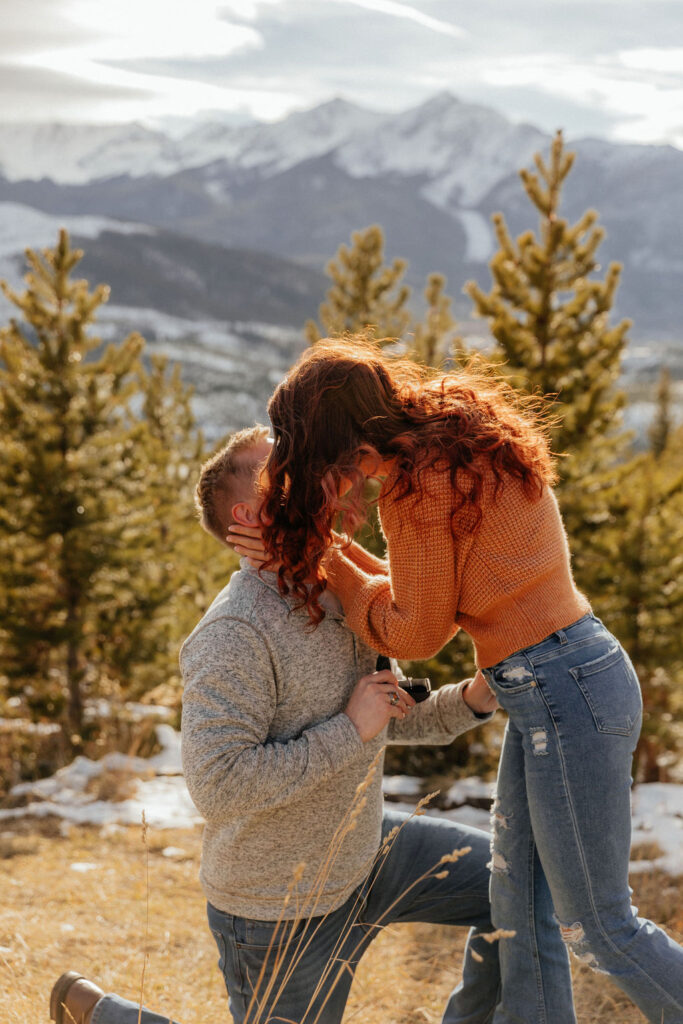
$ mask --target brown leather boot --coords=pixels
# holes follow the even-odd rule
[[[70,971],[61,975],[53,987],[50,997],[50,1018],[58,1024],[90,1024],[92,1012],[97,1002],[103,997],[104,993],[100,988],[76,972]]]

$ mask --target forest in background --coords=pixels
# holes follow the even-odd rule
[[[80,752],[95,756],[117,744],[142,746],[126,723],[126,702],[162,703],[179,709],[181,686],[177,663],[178,647],[235,567],[236,559],[198,528],[191,501],[199,465],[209,453],[192,414],[190,391],[164,359],[147,360],[139,334],[105,347],[96,336],[97,312],[108,292],[74,276],[80,257],[63,231],[54,250],[28,253],[29,272],[23,294],[5,288],[17,315],[0,333],[0,747],[0,786],[50,773]],[[641,781],[667,780],[680,764],[683,747],[683,641],[680,628],[683,593],[683,430],[672,422],[669,380],[664,369],[658,385],[657,412],[643,445],[624,432],[620,418],[627,398],[619,389],[620,366],[630,324],[609,322],[621,268],[599,269],[598,252],[604,234],[592,209],[572,224],[560,215],[562,187],[574,161],[558,134],[547,157],[537,155],[535,172],[521,171],[532,227],[514,239],[500,214],[493,218],[499,246],[491,261],[491,289],[467,285],[476,312],[487,324],[493,341],[485,360],[522,393],[546,398],[553,449],[558,455],[558,495],[570,539],[575,577],[599,615],[626,646],[644,687],[645,718],[634,774]],[[377,225],[357,231],[326,268],[332,283],[315,322],[306,324],[306,341],[363,330],[431,367],[456,370],[477,357],[459,336],[443,276],[434,272],[425,284],[426,314],[417,323],[408,311],[404,261],[385,262],[382,230]],[[447,748],[391,750],[388,768],[418,774],[488,773],[494,769],[499,726],[484,727],[474,743],[461,739]],[[472,673],[471,644],[461,633],[437,657],[410,670],[429,674],[435,686]],[[379,541],[370,524],[365,541],[376,548]]]

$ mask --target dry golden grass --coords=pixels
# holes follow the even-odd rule
[[[185,1024],[226,1024],[230,1019],[225,991],[217,966],[217,952],[206,924],[204,900],[197,880],[201,831],[148,831],[149,865],[149,934],[145,944],[146,892],[145,852],[139,828],[128,828],[104,834],[97,828],[72,828],[68,836],[61,835],[58,821],[26,821],[7,826],[0,838],[0,1020],[5,1024],[48,1024],[48,995],[55,978],[66,969],[76,969],[107,989],[137,1000],[145,952],[149,957],[145,975],[145,1004]],[[465,931],[425,925],[388,927],[378,938],[363,961],[354,984],[344,1022],[370,1024],[426,1024],[439,1022],[449,990],[458,981]],[[576,1002],[580,1024],[636,1024],[645,1020],[606,978],[575,964]],[[634,879],[635,899],[642,913],[665,925],[679,942],[683,937],[683,883],[658,875],[639,875]],[[186,851],[172,859],[163,856],[161,850],[172,846]],[[72,864],[93,864],[87,871],[73,870]]]

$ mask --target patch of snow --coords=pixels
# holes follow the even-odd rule
[[[425,807],[425,815],[448,820],[482,830],[489,831],[490,825],[490,817],[488,811],[473,807],[465,806],[452,810],[443,810],[429,806]],[[392,802],[389,806],[389,810],[402,812],[410,814],[415,810],[415,802],[407,802]]]
[[[102,826],[100,830],[100,835],[105,838],[120,833],[124,830],[122,826],[114,822],[109,822]]]
[[[496,783],[490,783],[475,777],[466,777],[455,782],[446,793],[446,798],[452,807],[458,807],[469,803],[474,800],[485,802],[492,799]]]
[[[11,789],[11,795],[33,798],[26,806],[0,810],[0,821],[28,816],[43,817],[54,815],[69,823],[108,826],[113,824],[140,825],[144,811],[148,825],[157,828],[190,828],[203,820],[192,803],[181,773],[180,750],[180,734],[167,724],[159,724],[157,728],[157,737],[163,750],[153,758],[145,759],[117,753],[108,754],[98,762],[81,756],[49,778],[32,783],[21,783]],[[88,791],[88,783],[106,771],[120,771],[139,778],[135,781],[135,796],[122,801],[112,802],[96,799],[93,793]]]
[[[191,828],[203,821],[191,800],[183,779],[180,751],[180,734],[165,722],[155,727],[162,751],[148,759],[117,753],[108,754],[98,762],[81,756],[51,777],[31,783],[20,783],[12,788],[11,796],[25,796],[34,800],[24,806],[0,810],[0,821],[29,816],[44,817],[51,815],[59,817],[67,834],[71,824],[93,824],[102,826],[103,835],[111,834],[123,825],[140,825],[143,811],[148,824],[156,828]],[[633,845],[654,844],[663,852],[652,860],[631,862],[632,872],[659,870],[674,876],[683,875],[683,783],[656,783],[635,785],[633,792]],[[487,802],[492,796],[493,785],[475,776],[456,781],[445,794],[447,802],[457,805],[446,811],[426,806],[426,814],[489,831],[490,819],[487,808],[470,805],[470,801]],[[411,813],[425,789],[423,780],[410,776],[393,775],[383,778],[383,792],[391,800],[390,809]],[[114,802],[99,800],[88,789],[89,782],[106,771],[118,771],[137,777],[133,798]],[[186,854],[181,848],[167,847],[162,854],[168,857],[181,857]],[[89,866],[76,862],[72,870],[90,870]]]
[[[61,726],[55,723],[35,723],[25,719],[19,718],[0,718],[0,733],[12,733],[17,732],[28,733],[36,735],[48,735],[61,732]]]
[[[382,788],[384,796],[392,800],[410,799],[412,798],[419,799],[423,792],[424,788],[422,780],[414,776],[396,775],[386,775],[382,781]]]
[[[630,862],[630,871],[635,874],[658,870],[674,877],[683,876],[683,783],[651,783],[636,785],[633,789],[633,824],[632,847],[654,843],[662,851],[661,855],[651,860],[639,860]],[[424,809],[427,815],[442,818],[484,830],[490,832],[490,818],[488,810],[464,805],[448,810],[442,810],[428,806]],[[482,797],[491,794],[491,786],[476,777],[457,781],[448,792],[448,796]],[[405,797],[399,802],[390,804],[391,809],[411,813],[414,809],[417,801],[417,797],[410,802]]]
[[[464,255],[466,261],[487,263],[494,252],[494,240],[491,225],[483,215],[475,210],[463,209],[462,208],[451,211],[461,223],[466,233],[466,247]]]
[[[655,842],[663,854],[650,861],[645,860],[632,862],[631,870],[635,872],[651,871],[657,869],[672,875],[683,875],[683,784],[669,783],[649,783],[635,786],[633,790],[633,829],[632,842],[633,846]]]
[[[249,347],[249,340],[253,335],[281,350],[290,359],[292,347],[301,341],[301,331],[287,326],[260,322],[228,321],[199,318],[193,319],[176,316],[150,308],[107,305],[98,313],[98,331],[103,340],[110,341],[120,337],[122,330],[137,330],[146,337],[149,344],[168,354],[181,354],[183,362],[207,360],[207,368],[212,365],[211,360],[234,357],[242,363]],[[172,342],[178,342],[176,349],[171,346]],[[234,364],[230,363],[227,369],[234,369]]]
[[[162,748],[160,752],[145,761],[145,764],[160,776],[182,776],[181,743],[181,734],[168,724],[161,724],[156,727],[157,738]]]
[[[173,709],[162,705],[148,704],[132,701],[126,701],[122,706],[132,720],[137,721],[147,718],[171,718],[174,714]],[[104,698],[97,698],[86,702],[85,711],[86,716],[90,718],[108,718],[112,716],[113,710],[112,702]],[[116,706],[115,712],[118,716],[121,710],[121,706]]]
[[[161,852],[162,856],[171,859],[186,859],[188,856],[187,851],[182,848],[170,846],[165,848]]]

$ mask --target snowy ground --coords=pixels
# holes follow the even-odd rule
[[[81,756],[48,779],[16,785],[10,793],[13,800],[24,798],[28,801],[24,806],[0,809],[0,823],[20,817],[54,815],[69,823],[108,826],[141,824],[143,810],[147,823],[154,828],[190,828],[203,821],[192,802],[183,780],[180,753],[180,734],[167,724],[158,724],[157,735],[163,750],[147,760],[112,752],[97,762]],[[673,875],[683,875],[683,784],[661,784],[637,785],[633,792],[633,847],[647,844],[655,853],[651,860],[634,860],[632,871],[642,872],[657,869]],[[493,786],[475,777],[459,780],[439,799],[445,809],[427,809],[427,813],[489,830],[488,804]],[[407,776],[387,776],[384,780],[385,798],[392,808],[411,812],[424,792],[422,780]],[[98,799],[91,784],[107,772],[131,779],[133,795],[118,801]]]

